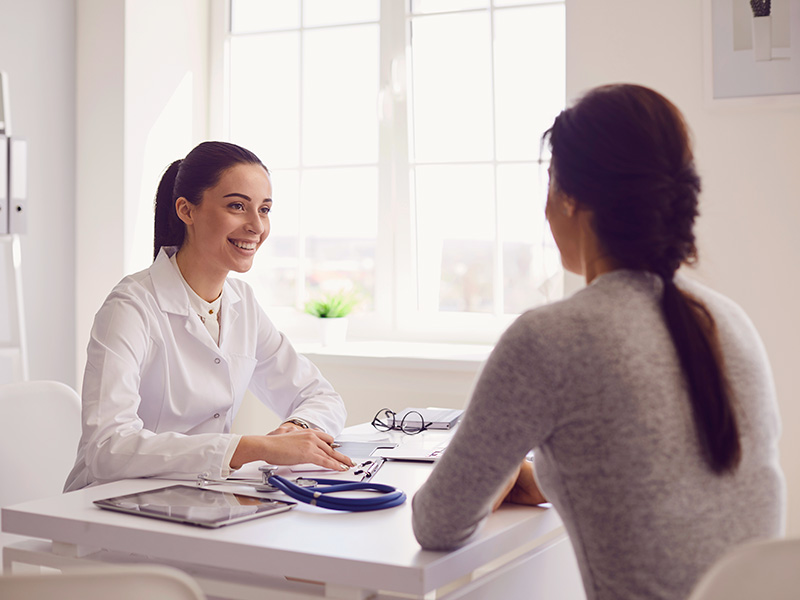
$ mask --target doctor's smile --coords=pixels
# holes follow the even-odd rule
[[[253,251],[257,248],[258,244],[255,242],[250,243],[246,242],[242,242],[231,240],[234,245],[243,250],[253,250]]]

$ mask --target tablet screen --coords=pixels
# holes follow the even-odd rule
[[[251,496],[227,491],[214,490],[179,484],[162,488],[94,501],[95,505],[105,509],[207,527],[218,527],[285,511],[295,507],[295,503]]]

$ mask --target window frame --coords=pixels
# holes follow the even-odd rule
[[[374,311],[367,313],[357,312],[350,315],[350,338],[428,342],[492,344],[518,315],[503,312],[503,252],[498,213],[498,165],[539,163],[540,169],[546,169],[547,160],[499,161],[497,157],[495,93],[492,93],[492,159],[479,162],[492,167],[494,192],[493,203],[495,234],[493,245],[493,313],[425,312],[419,310],[416,297],[418,288],[416,229],[413,182],[416,167],[440,163],[423,163],[412,160],[413,139],[411,91],[411,36],[412,20],[454,13],[489,11],[490,40],[494,40],[494,11],[520,8],[516,5],[496,7],[488,0],[485,7],[427,14],[411,14],[410,0],[380,0],[379,17],[379,70],[376,109],[378,116],[378,218],[375,254],[375,282]],[[230,49],[232,0],[212,0],[210,14],[209,85],[209,135],[215,139],[229,139]],[[297,295],[295,307],[263,305],[277,325],[293,338],[312,339],[317,335],[312,325],[313,317],[302,313],[302,299]],[[564,0],[531,0],[522,5],[565,4]],[[494,91],[494,51],[492,43],[492,87]],[[447,162],[439,164],[470,164],[461,162]]]

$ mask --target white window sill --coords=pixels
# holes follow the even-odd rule
[[[318,364],[363,367],[460,371],[475,372],[488,357],[493,347],[488,345],[428,343],[386,341],[348,341],[334,346],[323,346],[318,343],[299,343],[295,345],[296,350]]]

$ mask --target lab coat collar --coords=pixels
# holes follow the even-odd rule
[[[189,317],[193,314],[187,293],[180,276],[171,263],[169,258],[179,249],[175,246],[161,248],[153,264],[149,270],[153,284],[154,294],[161,309],[165,312],[181,315]],[[235,305],[242,300],[239,295],[226,279],[223,287],[224,305],[223,319],[231,324],[237,319],[238,313]]]

